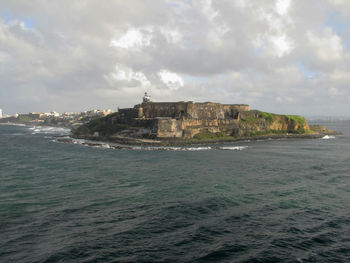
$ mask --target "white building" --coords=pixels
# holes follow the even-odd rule
[[[4,117],[3,116],[3,112],[1,108],[0,110],[0,118]]]

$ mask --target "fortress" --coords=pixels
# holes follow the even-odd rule
[[[191,138],[199,133],[206,132],[216,133],[234,129],[237,125],[243,112],[251,111],[249,105],[241,104],[224,104],[207,102],[203,103],[185,102],[152,102],[146,92],[141,104],[136,105],[132,108],[119,109],[119,112],[114,122],[122,123],[137,127],[144,127],[146,132],[160,138]]]
[[[94,138],[98,137],[116,141],[123,143],[134,143],[139,139],[164,139],[163,142],[178,141],[186,142],[186,139],[205,140],[211,139],[214,140],[226,138],[232,139],[247,138],[254,136],[272,134],[280,136],[286,136],[290,134],[307,134],[312,132],[305,118],[295,115],[282,115],[264,112],[257,110],[251,110],[249,105],[243,104],[224,104],[208,102],[200,103],[190,102],[152,102],[146,92],[142,102],[136,105],[132,108],[119,109],[117,112],[98,119],[93,120],[79,127],[74,131],[74,135],[80,138]],[[166,140],[171,138],[182,139],[184,140]]]

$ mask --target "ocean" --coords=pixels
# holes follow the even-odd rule
[[[350,121],[326,122],[327,127],[342,132],[342,136],[329,136],[322,139],[289,139],[254,141],[177,148],[157,149],[151,148],[113,149],[107,144],[91,147],[76,140],[76,144],[60,143],[55,140],[55,135],[66,135],[70,131],[55,128],[0,125],[0,262],[235,262],[350,262]]]

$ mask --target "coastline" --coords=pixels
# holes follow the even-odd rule
[[[126,149],[131,149],[134,147],[184,147],[206,145],[217,145],[227,143],[250,141],[268,140],[291,139],[319,139],[329,135],[342,135],[342,133],[328,130],[328,132],[320,132],[309,134],[293,134],[289,133],[285,134],[272,134],[237,137],[218,139],[203,140],[171,138],[163,139],[149,139],[118,136],[96,136],[74,135],[71,128],[63,125],[46,125],[35,123],[0,123],[1,125],[27,126],[49,127],[69,129],[72,133],[65,135],[60,135],[54,136],[56,141],[63,143],[78,144],[73,140],[85,140],[80,144],[91,146],[96,146],[107,145],[107,148]]]
[[[158,147],[178,147],[198,145],[218,144],[247,141],[272,140],[285,139],[318,139],[322,138],[327,135],[341,135],[338,133],[328,133],[330,134],[322,133],[316,134],[274,134],[254,136],[250,136],[228,139],[202,140],[171,139],[163,139],[159,140],[143,139],[127,137],[111,137],[89,136],[75,136],[69,135],[70,139],[65,138],[59,139],[58,137],[57,141],[62,142],[69,142],[69,140],[78,139],[90,141],[93,146],[94,142],[107,143],[113,143],[128,146]]]

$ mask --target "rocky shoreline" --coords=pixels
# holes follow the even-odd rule
[[[55,140],[62,143],[77,144],[74,140],[85,140],[79,144],[88,146],[97,147],[105,146],[106,148],[125,149],[133,149],[136,147],[155,147],[159,148],[166,147],[183,147],[207,145],[211,145],[247,141],[269,140],[286,139],[319,139],[328,136],[341,135],[341,133],[326,129],[323,126],[313,125],[312,126],[316,133],[308,134],[294,134],[290,133],[284,134],[272,134],[249,136],[226,138],[222,139],[200,140],[177,138],[164,138],[150,139],[130,137],[122,136],[118,135],[114,136],[98,136],[76,135],[72,134],[63,136],[56,136]],[[39,126],[67,128],[68,127],[53,125],[36,125]],[[27,125],[29,124],[8,123],[5,124],[10,125]]]
[[[109,137],[95,136],[71,136],[72,139],[82,139],[90,142],[91,146],[95,146],[93,142],[112,143],[128,146],[161,147],[177,147],[197,145],[215,144],[219,144],[235,142],[248,141],[266,140],[275,139],[317,139],[322,138],[327,135],[339,135],[341,134],[333,131],[326,133],[304,134],[274,134],[254,136],[249,136],[229,139],[203,140],[174,139],[159,139],[155,140],[149,139],[144,139],[128,137],[114,136]],[[63,139],[57,138],[57,141],[62,142],[69,142],[66,137]],[[124,148],[121,146],[115,146],[117,147]]]

